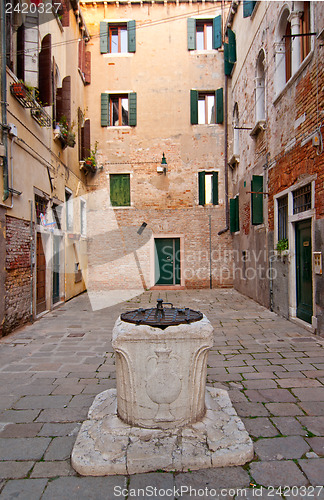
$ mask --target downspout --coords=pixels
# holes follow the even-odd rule
[[[229,76],[225,75],[225,85],[224,108],[224,115],[225,113],[224,122],[225,129],[224,132],[224,156],[225,178],[225,219],[226,227],[218,232],[218,235],[221,235],[229,230],[229,211],[228,188],[228,77]]]
[[[34,258],[34,244],[33,223],[33,202],[34,201],[30,200],[30,269],[31,277],[30,284],[31,282],[31,287],[30,296],[31,294],[30,303],[30,317],[31,323],[33,320],[33,289],[33,272],[34,268],[33,264]]]
[[[3,201],[7,200],[9,196],[8,183],[8,137],[7,116],[7,112],[6,105],[7,107],[6,96],[7,85],[6,80],[6,27],[5,6],[5,2],[1,1],[0,4],[0,19],[1,41],[1,110],[1,115],[2,137],[3,142],[4,146],[3,167],[3,184],[4,186]]]

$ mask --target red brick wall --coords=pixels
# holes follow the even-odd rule
[[[6,216],[6,267],[7,273],[5,287],[5,320],[3,329],[3,333],[8,333],[15,328],[25,323],[30,319],[31,284],[30,259],[31,246],[30,243],[30,222]]]

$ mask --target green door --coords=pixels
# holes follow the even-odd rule
[[[155,285],[175,285],[180,284],[180,238],[155,238]]]
[[[58,302],[60,298],[59,289],[59,273],[60,269],[59,256],[60,238],[55,236],[54,235],[53,242],[53,270],[52,268],[53,276],[53,304],[57,303]]]
[[[296,223],[296,277],[297,299],[297,317],[309,323],[311,323],[313,311],[312,296],[312,257],[311,234],[311,220],[307,220]]]

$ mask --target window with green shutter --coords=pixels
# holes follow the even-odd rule
[[[137,126],[137,94],[134,92],[127,94],[109,94],[105,93],[101,94],[101,126]]]
[[[263,223],[263,176],[253,175],[251,183],[251,191],[252,225],[258,225]]]
[[[243,17],[246,18],[251,16],[253,11],[256,4],[256,0],[243,0]]]
[[[231,63],[229,60],[229,45],[228,43],[224,43],[224,72],[226,76],[230,76],[232,72],[234,65],[234,63]]]
[[[228,37],[228,59],[229,63],[235,63],[237,59],[236,54],[236,36],[234,32],[233,32],[229,27],[227,31]]]
[[[217,89],[215,94],[216,98],[216,123],[218,124],[223,123],[224,118],[223,103],[223,88],[218,88],[220,89]]]
[[[187,18],[187,36],[188,50],[208,50],[221,48],[222,44],[222,27],[221,16],[218,16],[213,19],[201,19]]]
[[[134,53],[136,50],[136,20],[131,20],[124,23],[105,22],[107,21],[100,22],[100,53]]]
[[[203,171],[198,173],[198,181],[199,201],[199,205],[218,205],[218,172],[209,172]]]
[[[110,201],[112,206],[120,207],[123,206],[130,206],[130,174],[110,174]]]
[[[213,92],[203,92],[196,90],[191,90],[190,95],[191,117],[191,124],[216,124],[223,123],[224,116],[223,107],[223,89],[221,88]]]
[[[234,197],[236,198],[230,199],[230,232],[234,233],[240,230],[239,217],[239,196]]]

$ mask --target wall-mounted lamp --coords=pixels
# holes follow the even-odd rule
[[[163,172],[166,176],[167,168],[167,162],[163,151],[163,156],[161,162],[161,164],[157,166],[157,173],[162,174]]]

